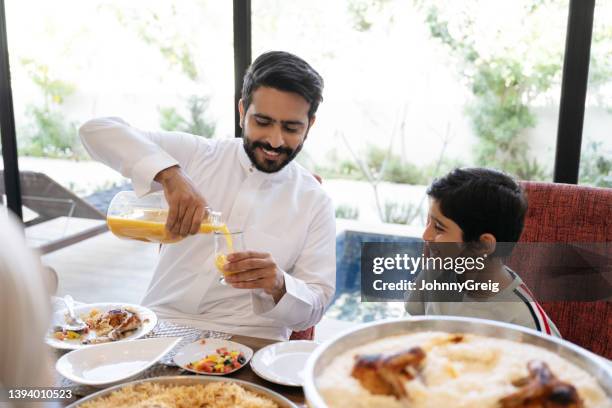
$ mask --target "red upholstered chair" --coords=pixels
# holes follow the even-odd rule
[[[612,189],[607,189],[552,183],[530,182],[521,182],[526,193],[529,207],[525,222],[525,226],[520,242],[575,243],[582,242],[612,242]],[[601,301],[591,302],[558,301],[554,302],[541,302],[544,309],[557,326],[564,338],[606,358],[612,358],[612,302]],[[509,264],[529,283],[529,275],[539,272],[530,263],[529,259],[512,259]]]
[[[290,337],[290,340],[313,340],[314,338],[315,325],[305,330],[301,331],[293,331]]]

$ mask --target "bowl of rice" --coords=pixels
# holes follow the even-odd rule
[[[344,332],[319,347],[307,361],[304,390],[310,408],[334,408],[338,407],[371,408],[467,407],[494,408],[547,407],[598,408],[612,407],[612,363],[574,344],[516,325],[475,318],[440,316],[421,316],[373,322]]]
[[[196,407],[219,408],[298,408],[294,403],[277,393],[258,385],[244,381],[228,378],[200,376],[172,376],[170,377],[158,377],[135,381],[109,388],[86,397],[72,404],[68,408],[187,408]]]

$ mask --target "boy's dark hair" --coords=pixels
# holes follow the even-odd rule
[[[509,176],[499,171],[483,168],[465,168],[453,170],[443,177],[434,181],[427,190],[428,195],[438,201],[440,209],[444,216],[451,219],[462,229],[464,242],[476,242],[482,234],[487,233],[493,234],[498,242],[517,242],[523,229],[525,216],[527,209],[527,201],[520,186]]]
[[[260,86],[265,86],[288,92],[296,93],[303,97],[310,105],[308,115],[309,119],[314,116],[322,99],[323,79],[309,64],[302,59],[290,53],[281,51],[272,51],[260,55],[249,67],[244,77],[241,95],[244,105],[245,112],[252,102],[252,95]]]

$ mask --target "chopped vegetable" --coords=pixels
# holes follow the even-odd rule
[[[218,348],[215,353],[210,354],[197,361],[192,362],[187,365],[187,368],[200,372],[207,373],[229,373],[241,367],[246,363],[246,359],[243,353],[235,350],[229,351],[225,348]]]
[[[58,331],[53,334],[53,335],[55,339],[62,341],[66,338],[65,334],[61,331]]]
[[[72,340],[81,339],[82,335],[80,333],[72,331],[57,331],[53,333],[53,337],[58,340],[62,341],[67,340]]]
[[[78,339],[82,336],[78,333],[73,331],[67,331],[66,336],[69,340]]]

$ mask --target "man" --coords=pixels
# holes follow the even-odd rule
[[[153,277],[143,301],[163,318],[224,332],[278,339],[288,339],[291,330],[303,330],[318,323],[335,290],[335,221],[332,203],[313,176],[293,160],[301,149],[316,118],[315,114],[322,97],[323,80],[311,66],[297,56],[284,52],[268,52],[256,59],[245,75],[239,108],[242,139],[211,140],[179,132],[147,132],[136,129],[117,118],[94,119],[82,126],[80,132],[83,143],[91,156],[130,177],[136,193],[141,196],[162,187],[170,207],[166,229],[181,236],[194,235],[175,244],[164,245]],[[206,213],[206,206],[221,212],[230,231],[243,231],[247,251],[229,255],[226,270],[233,274],[226,278],[227,286],[219,284],[214,265],[212,236],[196,232]]]

